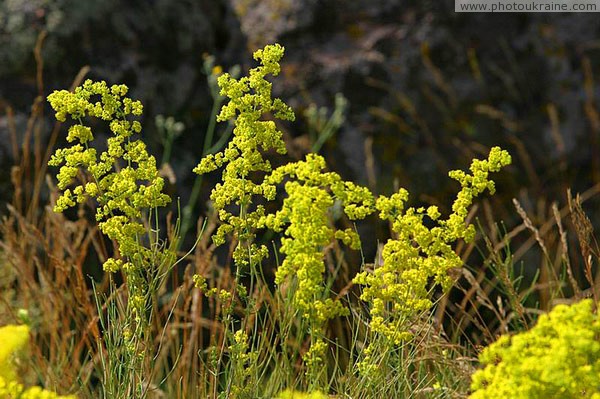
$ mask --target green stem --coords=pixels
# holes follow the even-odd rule
[[[222,97],[217,97],[213,103],[211,115],[207,129],[203,146],[202,158],[208,154],[213,152],[221,148],[229,137],[231,130],[228,128],[229,134],[224,133],[223,135],[215,145],[211,146],[216,126],[216,121],[217,113],[222,103]],[[192,225],[192,219],[194,210],[200,194],[203,181],[203,175],[198,175],[195,179],[190,196],[189,200],[182,211],[182,220],[180,233],[180,237],[184,238]],[[179,249],[179,244],[176,248]]]

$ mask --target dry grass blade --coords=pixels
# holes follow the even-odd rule
[[[599,254],[595,250],[597,244],[593,235],[593,227],[591,222],[583,210],[581,204],[581,199],[578,194],[574,199],[569,189],[568,194],[568,202],[571,213],[571,219],[575,229],[579,242],[584,264],[584,269],[585,277],[588,282],[595,301],[598,302],[598,281],[595,281],[593,273],[593,260]]]
[[[561,259],[566,268],[567,275],[570,283],[574,291],[575,299],[578,300],[582,298],[582,292],[574,276],[571,262],[569,256],[568,245],[567,240],[567,236],[566,232],[563,227],[562,220],[560,212],[556,203],[553,203],[552,206],[553,213],[559,232],[560,236],[561,248]]]
[[[533,233],[535,239],[542,251],[543,255],[543,259],[541,260],[540,279],[542,283],[538,286],[540,289],[540,300],[542,308],[549,308],[550,304],[557,295],[556,289],[560,289],[559,278],[552,264],[550,256],[545,242],[538,228],[534,226],[531,220],[517,199],[513,199],[513,203],[519,216],[522,218],[524,226]]]

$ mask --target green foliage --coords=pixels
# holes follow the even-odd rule
[[[249,350],[249,340],[248,335],[244,332],[238,329],[233,335],[232,343],[228,348],[231,358],[232,367],[229,379],[231,386],[230,392],[233,397],[251,397],[257,383],[259,382],[254,379],[256,367],[257,367],[258,353],[254,351]]]
[[[503,336],[484,350],[479,357],[485,368],[473,374],[471,399],[532,399],[555,398],[567,399],[572,398],[600,398],[600,386],[597,379],[600,374],[600,321],[597,314],[593,313],[593,300],[584,300],[571,306],[557,305],[550,313],[540,316],[538,324],[530,330],[512,336]]]

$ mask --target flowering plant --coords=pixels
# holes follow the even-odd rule
[[[558,305],[547,314],[542,315],[531,330],[511,336],[505,335],[489,346],[480,354],[480,361],[485,367],[474,374],[472,378],[472,399],[513,399],[558,398],[569,399],[600,398],[600,386],[598,378],[600,374],[600,320],[597,314],[592,311],[594,305],[592,300],[584,300],[571,306]]]
[[[40,399],[75,399],[75,395],[62,396],[55,393],[36,386],[27,388],[19,382],[15,365],[17,358],[22,355],[29,343],[29,327],[25,325],[7,325],[0,328],[0,341],[2,344],[0,347],[0,398]]]
[[[486,160],[473,160],[469,173],[453,170],[449,175],[462,185],[449,216],[444,219],[437,207],[406,207],[410,195],[404,188],[392,195],[375,197],[368,189],[344,180],[337,174],[327,170],[325,159],[317,154],[308,154],[305,159],[274,168],[267,158],[268,152],[287,153],[283,135],[269,115],[281,120],[294,121],[294,112],[280,98],[272,98],[272,85],[266,77],[279,75],[284,48],[276,43],[257,51],[253,56],[261,64],[239,79],[223,72],[217,79],[221,95],[227,99],[218,116],[217,121],[234,121],[233,137],[224,150],[204,157],[193,171],[200,175],[222,169],[221,180],[212,190],[210,198],[220,224],[212,240],[217,246],[232,241],[236,275],[232,291],[208,287],[206,276],[195,275],[192,281],[208,295],[216,294],[220,301],[227,304],[222,312],[225,335],[214,364],[218,376],[226,349],[235,381],[228,384],[224,395],[248,392],[250,384],[245,383],[261,356],[254,348],[255,340],[243,319],[240,328],[233,318],[234,302],[239,298],[248,298],[248,291],[240,279],[248,269],[253,281],[261,276],[260,269],[269,252],[266,246],[256,242],[259,231],[268,229],[280,235],[279,252],[285,256],[275,273],[275,284],[292,288],[285,311],[309,325],[296,339],[302,340],[310,332],[310,345],[303,355],[310,390],[318,389],[327,353],[326,332],[327,320],[350,313],[346,306],[331,296],[325,277],[325,250],[336,239],[355,251],[361,249],[361,239],[354,229],[338,229],[332,215],[336,206],[350,222],[360,220],[374,213],[391,224],[393,235],[383,247],[382,262],[372,270],[363,270],[352,280],[362,288],[361,298],[368,306],[370,335],[386,339],[388,349],[409,339],[408,322],[432,307],[431,288],[438,285],[447,291],[453,282],[447,272],[463,264],[452,246],[458,239],[473,240],[475,227],[466,223],[468,209],[475,198],[486,190],[493,194],[495,187],[488,175],[511,163],[511,155],[497,147],[492,148]],[[75,123],[69,129],[67,141],[76,144],[57,150],[49,164],[59,167],[58,186],[63,192],[56,202],[55,210],[61,212],[93,198],[96,205],[96,219],[102,232],[117,243],[117,256],[104,261],[104,271],[111,272],[122,271],[126,277],[129,294],[127,305],[133,319],[122,334],[126,351],[139,371],[143,345],[139,341],[150,305],[149,296],[156,292],[155,275],[165,275],[175,255],[159,238],[157,221],[154,229],[149,228],[159,209],[169,204],[170,198],[162,192],[164,183],[157,170],[155,158],[147,153],[144,143],[133,136],[141,131],[141,103],[126,97],[128,87],[121,85],[107,86],[105,82],[87,81],[73,93],[64,90],[53,93],[49,99],[59,121],[65,121],[68,114]],[[107,141],[107,150],[99,154],[89,144],[94,138],[91,127],[84,124],[83,119],[89,116],[108,121],[112,135]],[[358,369],[365,372],[377,367],[371,357],[372,348],[367,344]],[[280,189],[286,192],[281,207],[272,213],[267,212],[265,202],[274,201]]]

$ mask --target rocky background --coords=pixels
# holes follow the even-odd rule
[[[287,47],[282,74],[275,82],[275,93],[295,108],[299,121],[283,126],[289,139],[292,159],[314,149],[326,155],[331,168],[351,179],[387,195],[401,186],[413,193],[415,202],[437,204],[447,211],[458,186],[446,177],[449,169],[466,167],[474,156],[482,156],[490,146],[499,145],[513,153],[514,165],[498,178],[499,193],[491,205],[496,215],[510,226],[519,220],[510,199],[519,198],[535,224],[548,220],[550,201],[565,205],[567,188],[580,193],[600,183],[600,119],[598,111],[600,68],[600,20],[597,14],[456,14],[453,1],[350,0],[5,0],[0,3],[0,215],[11,197],[10,168],[13,162],[8,137],[8,106],[13,110],[18,131],[23,131],[35,96],[68,87],[83,66],[91,67],[87,77],[126,84],[145,105],[144,129],[152,151],[160,159],[165,143],[155,122],[156,115],[172,116],[186,127],[176,141],[169,162],[177,177],[170,189],[186,203],[194,178],[190,171],[200,157],[213,102],[207,76],[210,57],[225,70],[239,64],[244,72],[250,65],[253,50],[276,41]],[[41,47],[44,87],[36,86],[36,62],[33,51],[41,32],[47,32]],[[594,225],[598,227],[598,201],[593,198],[584,206]],[[197,215],[201,214],[210,189],[208,182],[203,188]],[[47,109],[46,137],[53,123],[52,114]],[[216,137],[225,132],[226,126],[217,126]]]

